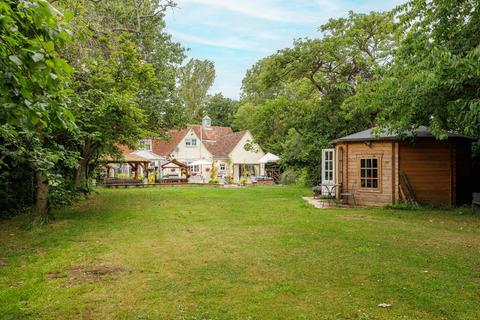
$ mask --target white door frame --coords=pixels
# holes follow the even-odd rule
[[[332,149],[322,149],[322,195],[335,195],[335,187],[334,189],[335,181],[335,149],[331,148]]]

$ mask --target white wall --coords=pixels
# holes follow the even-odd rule
[[[200,140],[200,136],[199,138],[191,128],[186,135],[181,141],[178,145],[178,151],[174,150],[172,154],[174,158],[182,162],[192,162],[198,160],[202,158],[212,162],[212,156],[208,150],[203,146]],[[187,147],[185,141],[186,139],[190,139],[195,137],[197,140],[197,147]]]
[[[233,164],[258,164],[258,162],[265,154],[262,149],[258,146],[255,148],[257,152],[251,151],[246,151],[244,146],[253,140],[253,137],[250,132],[247,132],[242,138],[235,148],[234,148],[230,154],[230,159]]]

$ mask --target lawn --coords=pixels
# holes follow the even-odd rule
[[[25,228],[25,216],[0,223],[0,319],[480,319],[480,216],[472,215],[468,210],[442,211],[404,211],[388,209],[315,209],[300,199],[309,190],[295,187],[257,187],[245,189],[223,189],[211,187],[180,187],[176,188],[104,190],[73,207],[55,211],[56,221],[46,227]],[[389,308],[378,308],[379,303],[392,304]]]

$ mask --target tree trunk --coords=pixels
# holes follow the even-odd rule
[[[87,160],[84,158],[82,158],[79,163],[79,165],[75,172],[74,182],[75,188],[79,188],[82,186],[82,182],[86,177],[86,173],[88,160]]]
[[[37,219],[39,218],[43,220],[49,220],[49,205],[48,200],[49,190],[48,179],[46,175],[39,171],[36,175],[36,185],[35,208],[34,215]]]

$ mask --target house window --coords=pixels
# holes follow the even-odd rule
[[[361,188],[370,189],[375,190],[379,188],[379,160],[376,158],[361,158],[360,161],[360,184]]]
[[[219,167],[220,169],[219,170],[223,172],[226,171],[226,165],[223,163],[221,163]]]
[[[197,139],[195,138],[189,138],[185,140],[186,147],[196,147],[197,145]]]
[[[150,139],[139,140],[139,150],[142,151],[152,151],[152,140]]]
[[[188,166],[190,167],[190,171],[193,173],[197,173],[200,172],[200,167],[199,165],[195,165],[193,166]]]

